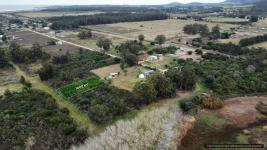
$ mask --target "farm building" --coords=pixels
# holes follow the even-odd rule
[[[138,77],[141,79],[143,79],[148,76],[149,76],[155,72],[154,70],[150,70],[145,72],[141,74],[140,73]]]
[[[62,37],[66,36],[65,35],[65,32],[62,30],[59,30],[55,31],[55,36]]]
[[[147,61],[152,62],[156,60],[158,60],[158,56],[152,55],[148,57],[147,60]]]
[[[63,45],[63,41],[59,40],[61,41],[57,41],[56,44],[57,45]]]

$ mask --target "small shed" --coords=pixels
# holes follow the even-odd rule
[[[110,73],[108,77],[109,79],[113,79],[117,77],[118,75],[118,73]]]
[[[152,55],[148,57],[147,60],[148,61],[152,62],[153,61],[158,60],[158,56]]]
[[[63,45],[63,41],[59,40],[61,41],[57,41],[56,44],[57,45]]]

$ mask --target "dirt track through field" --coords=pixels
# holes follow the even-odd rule
[[[57,93],[54,89],[50,87],[46,84],[40,80],[38,76],[34,77],[31,77],[29,76],[19,68],[16,64],[12,63],[11,63],[15,69],[16,71],[17,76],[24,76],[26,80],[30,81],[32,83],[32,87],[40,90],[44,91],[52,96],[56,101],[59,106],[59,107],[64,108],[64,107],[68,109],[70,112],[70,116],[80,125],[88,129],[89,133],[94,133],[98,130],[95,124],[92,123],[87,114],[82,112],[73,104],[62,96]]]
[[[68,44],[81,48],[92,51],[97,52],[99,52],[97,50],[87,47],[77,44],[64,40],[61,39],[56,37],[50,36],[46,34],[35,31],[28,29],[24,29],[24,30],[32,32],[43,36],[48,37],[55,40],[61,41]],[[115,58],[117,57],[119,57],[108,53],[105,54]]]

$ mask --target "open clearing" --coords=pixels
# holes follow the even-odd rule
[[[98,31],[109,33],[119,34],[128,37],[133,38],[137,38],[139,34],[144,34],[146,38],[146,40],[154,40],[155,37],[160,34],[164,34],[167,38],[171,38],[177,36],[175,35],[182,34],[183,36],[183,27],[188,24],[199,23],[203,24],[207,24],[210,28],[218,24],[221,26],[222,30],[228,30],[232,27],[237,27],[237,25],[224,24],[218,23],[210,23],[197,21],[189,20],[183,20],[169,19],[167,20],[148,21],[138,22],[117,23],[115,24],[97,25],[87,26],[87,28]]]
[[[207,21],[216,22],[220,23],[227,22],[246,22],[250,20],[246,19],[238,18],[224,17],[205,17],[207,18],[203,18]]]
[[[11,36],[15,36],[17,39],[14,41],[20,44],[24,47],[31,47],[33,43],[38,43],[43,46],[43,51],[44,51],[53,56],[56,55],[61,55],[66,53],[67,52],[71,53],[75,53],[79,51],[79,48],[75,46],[69,45],[71,44],[64,43],[61,45],[48,45],[47,42],[51,40],[53,40],[48,37],[43,36],[29,31],[16,31],[18,32],[13,32],[8,35]],[[56,41],[55,39],[54,41]]]
[[[261,43],[255,44],[251,46],[248,47],[250,48],[254,47],[257,48],[261,48],[259,47],[267,49],[267,42],[263,42]]]
[[[62,95],[68,98],[87,91],[100,85],[100,84],[104,84],[102,83],[104,82],[95,77],[90,77],[90,78],[73,83],[60,88],[59,91]]]
[[[133,88],[136,82],[141,80],[138,77],[138,75],[146,70],[148,70],[142,67],[133,67],[127,68],[127,72],[125,74],[123,70],[122,71],[119,64],[115,64],[117,65],[112,65],[100,68],[93,70],[90,71],[94,73],[98,76],[102,79],[103,79],[107,78],[110,74],[111,73],[116,73],[120,72],[120,76],[119,74],[116,78],[112,79],[112,85],[119,88],[124,89],[131,91],[132,91]]]
[[[205,110],[205,112],[215,113],[221,115],[231,123],[233,124],[241,127],[246,126],[251,123],[253,123],[257,121],[257,116],[258,118],[259,113],[255,108],[257,104],[261,101],[266,103],[267,101],[267,97],[259,96],[255,96],[251,97],[240,97],[232,98],[225,100],[225,104],[224,107],[218,110],[210,111],[212,110]]]
[[[88,15],[92,15],[101,13],[103,12],[69,12],[65,11],[67,12],[61,11],[33,11],[29,12],[19,12],[15,14],[26,17],[35,18],[43,18],[52,17],[67,16],[71,16]]]

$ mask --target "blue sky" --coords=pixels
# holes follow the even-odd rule
[[[186,3],[195,2],[201,2],[210,3],[221,2],[225,0],[0,0],[0,5],[82,5],[101,4],[111,4],[118,5],[116,4],[123,5],[125,4],[130,5],[147,5],[164,4],[174,2]]]

